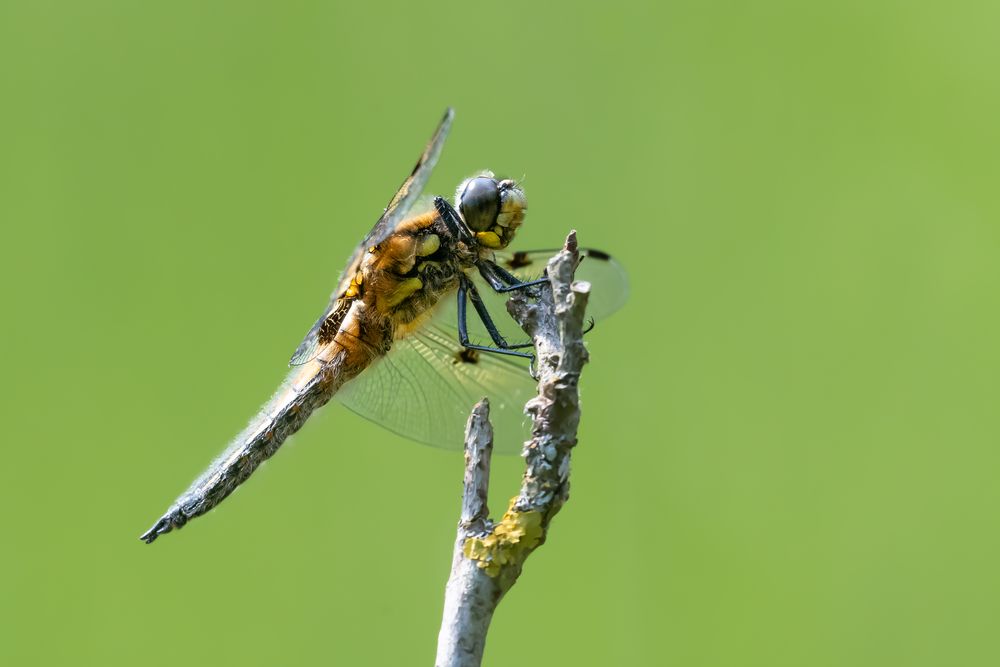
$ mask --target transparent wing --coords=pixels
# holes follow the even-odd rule
[[[300,343],[289,360],[288,365],[293,366],[303,365],[311,361],[318,355],[321,345],[319,341],[319,331],[324,322],[329,316],[331,311],[332,305],[315,323]]]
[[[450,129],[454,116],[454,111],[449,107],[446,111],[435,132],[409,176],[404,181],[391,200],[380,218],[361,244],[357,248],[355,256],[362,256],[366,249],[385,240],[407,215],[410,209],[420,196],[437,162]]]
[[[623,306],[627,300],[629,292],[628,276],[623,266],[605,252],[594,249],[580,248],[581,262],[576,273],[577,280],[590,282],[592,286],[587,315],[595,320],[596,326]],[[542,277],[548,261],[559,249],[518,252],[497,252],[494,257],[497,264],[525,281]],[[511,343],[527,341],[526,335],[507,313],[505,305],[511,294],[497,294],[480,277],[476,276],[476,283],[480,294],[501,334]],[[467,321],[471,342],[492,345],[489,334],[469,304]],[[454,298],[439,307],[441,311],[440,322],[442,327],[457,332],[457,307]]]
[[[356,274],[367,249],[385,240],[408,214],[419,198],[437,162],[450,129],[454,115],[454,110],[448,107],[434,134],[412,171],[399,188],[374,226],[355,250],[338,280],[338,284],[327,306],[291,357],[289,365],[300,365],[311,361],[316,355],[323,342],[321,338],[324,323],[339,309],[343,307],[342,298],[351,278]]]
[[[491,419],[495,429],[495,451],[515,455],[529,436],[530,421],[523,413],[524,404],[536,393],[536,384],[529,374],[526,360],[485,352],[472,355],[458,343],[456,297],[451,293],[439,303],[430,322],[409,336],[396,342],[388,355],[341,388],[336,397],[348,408],[366,418],[405,437],[438,447],[462,450],[465,424],[472,406],[485,395],[491,402]],[[576,278],[593,283],[588,313],[597,320],[607,317],[622,307],[628,296],[628,278],[622,266],[605,253],[591,249],[581,249],[582,259]],[[524,280],[540,277],[555,249],[509,254],[497,253],[496,262]],[[512,343],[524,341],[526,336],[507,313],[505,305],[508,295],[495,293],[481,280],[477,280],[480,292],[502,334]],[[468,323],[473,342],[491,343],[487,332],[470,306],[468,310]]]
[[[537,391],[525,360],[487,353],[471,355],[458,343],[457,334],[432,322],[404,339],[395,342],[389,354],[339,390],[336,396],[339,401],[356,413],[396,433],[429,445],[455,450],[463,450],[465,425],[473,405],[484,396],[490,398],[490,418],[495,430],[495,452],[517,454],[529,436],[530,421],[523,413],[524,404]]]
[[[588,303],[588,315],[598,320],[606,318],[621,308],[627,300],[629,293],[628,276],[623,266],[609,254],[601,250],[590,248],[580,248],[581,262],[576,273],[576,279],[591,282],[592,290]],[[525,280],[529,280],[540,277],[543,273],[548,261],[560,249],[549,249],[506,253],[496,252],[496,262],[515,275]]]

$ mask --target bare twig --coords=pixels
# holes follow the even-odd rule
[[[437,667],[471,667],[480,665],[490,621],[499,601],[517,580],[527,556],[544,542],[551,519],[568,499],[570,454],[575,443],[579,419],[578,380],[588,355],[583,343],[584,317],[590,285],[572,280],[579,261],[575,232],[570,233],[563,249],[548,262],[549,283],[530,296],[518,293],[507,305],[511,315],[533,339],[537,356],[538,393],[524,408],[533,419],[532,436],[522,451],[526,466],[520,490],[498,522],[489,521],[486,503],[493,430],[488,421],[489,405],[485,399],[476,405],[467,425],[465,481],[462,510],[446,594],[443,620],[438,640]]]

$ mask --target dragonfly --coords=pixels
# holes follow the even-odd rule
[[[440,196],[427,199],[421,194],[441,153],[455,114],[449,107],[409,176],[405,179],[376,223],[351,255],[328,304],[291,357],[290,372],[277,391],[232,443],[139,539],[149,543],[205,513],[223,501],[308,420],[311,414],[334,397],[358,414],[412,440],[445,448],[462,449],[463,429],[470,407],[484,396],[490,397],[498,451],[503,453],[526,434],[523,404],[536,392],[531,371],[532,346],[510,317],[495,317],[511,293],[545,282],[544,267],[553,250],[511,252],[507,249],[527,214],[527,198],[520,183],[483,171],[461,182],[452,203]],[[623,306],[628,290],[627,276],[619,263],[604,251],[582,249],[578,277],[596,285],[589,301],[590,317],[601,319]]]

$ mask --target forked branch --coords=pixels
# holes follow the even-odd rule
[[[564,248],[548,262],[549,284],[528,295],[519,292],[508,303],[508,311],[535,343],[538,393],[524,408],[533,420],[531,435],[522,452],[526,465],[521,487],[500,521],[490,521],[486,504],[493,433],[489,420],[489,403],[485,398],[474,407],[466,429],[464,494],[450,577],[447,585],[443,619],[438,641],[436,667],[470,667],[480,665],[490,622],[496,606],[520,575],[525,559],[545,541],[551,520],[568,498],[571,449],[575,446],[580,413],[578,391],[579,376],[588,357],[583,343],[584,319],[590,284],[573,280],[580,259],[575,232],[569,233]]]

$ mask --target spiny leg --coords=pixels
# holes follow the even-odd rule
[[[455,237],[467,242],[474,242],[474,238],[470,234],[464,222],[456,210],[443,198],[437,195],[433,202],[436,210],[450,231]]]
[[[524,282],[517,277],[491,261],[484,260],[478,263],[478,268],[480,273],[490,286],[498,293],[503,293],[527,288],[549,282],[548,278],[544,276],[535,280]]]
[[[514,346],[509,346],[499,333],[488,314],[483,319],[483,315],[485,311],[485,305],[481,312],[477,306],[477,311],[498,347],[492,347],[470,343],[467,326],[467,310],[466,299],[468,289],[471,285],[465,280],[461,280],[458,289],[458,318],[459,340],[465,349],[470,349],[490,352],[529,359],[534,363],[534,354],[518,351],[512,347],[530,347],[530,344]],[[474,306],[478,298],[478,294],[475,295]],[[501,341],[506,348],[501,346]]]
[[[468,279],[462,278],[463,286],[472,302],[476,311],[494,343],[500,348],[505,349],[517,349],[533,347],[533,343],[510,344],[506,340],[500,333],[493,320],[474,283]]]
[[[538,279],[522,283],[519,278],[493,262],[483,261],[478,264],[480,273],[493,289],[499,293],[522,289],[548,282],[548,278],[544,276]],[[588,325],[582,333],[588,333],[595,327],[595,320],[590,317]],[[474,299],[479,297],[478,292],[474,292]],[[474,291],[474,285],[470,284]]]

